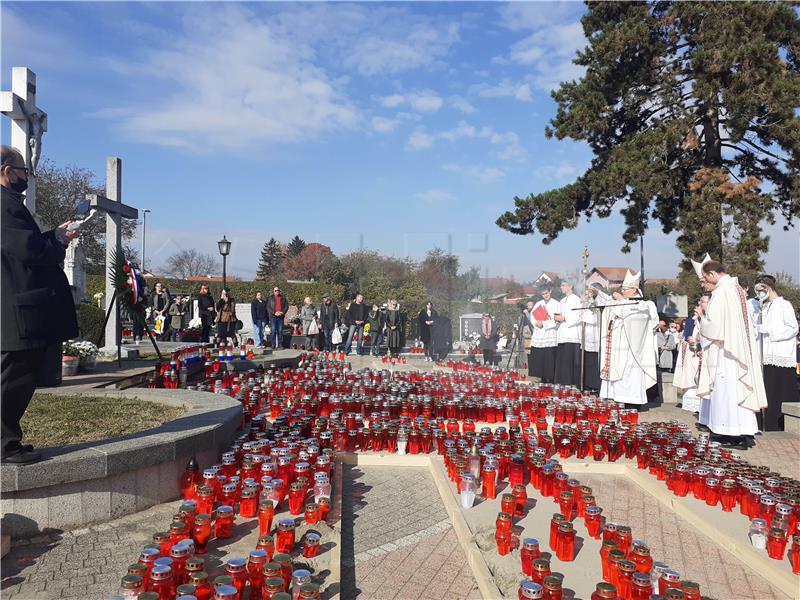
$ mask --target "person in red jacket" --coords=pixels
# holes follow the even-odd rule
[[[267,303],[267,312],[269,317],[271,330],[270,337],[272,343],[272,347],[276,349],[283,347],[283,328],[285,315],[288,309],[288,302],[282,293],[280,289],[276,286],[273,291],[273,295],[269,299]]]

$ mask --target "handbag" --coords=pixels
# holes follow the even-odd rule
[[[236,331],[241,331],[239,330],[243,329],[244,324],[242,320],[238,320],[237,318],[236,323]]]
[[[314,320],[310,322],[307,335],[311,336],[318,335],[319,333],[319,328],[317,324],[316,320]]]
[[[165,319],[162,315],[158,315],[155,319],[153,330],[155,334],[159,335],[163,334],[164,330]]]
[[[337,327],[333,329],[331,339],[332,344],[336,345],[342,343],[342,334],[339,328]]]

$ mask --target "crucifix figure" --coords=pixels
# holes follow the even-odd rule
[[[42,153],[42,135],[47,129],[47,114],[36,106],[36,75],[26,67],[13,67],[12,72],[12,91],[3,91],[0,95],[0,111],[12,120],[11,133],[11,145],[21,152],[29,169],[28,188],[25,194],[25,204],[29,211],[35,216],[36,210],[36,169]]]
[[[114,295],[114,286],[110,276],[110,269],[113,263],[114,250],[122,247],[122,218],[138,219],[138,209],[122,203],[122,166],[121,159],[116,157],[109,157],[107,161],[106,182],[106,196],[91,194],[87,195],[91,208],[103,211],[106,215],[106,259],[105,278],[106,286],[105,290],[106,310]],[[107,321],[105,331],[105,351],[109,352],[113,349],[117,353],[121,342],[120,317],[119,305],[117,302]]]

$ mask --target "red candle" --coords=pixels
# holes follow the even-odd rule
[[[488,464],[483,467],[482,474],[482,494],[485,499],[494,499],[496,496],[496,480],[497,472],[495,467]]]
[[[241,495],[239,509],[239,514],[245,518],[251,518],[256,517],[258,504],[257,493],[257,489],[252,487],[246,487],[242,490]]]
[[[565,516],[561,514],[554,514],[551,520],[550,526],[549,545],[551,550],[555,552],[557,548],[558,532],[558,528],[561,522],[565,521]]]
[[[508,493],[501,496],[501,511],[505,513],[512,514],[515,512],[516,504],[516,500],[513,494]]]
[[[607,539],[602,542],[600,553],[603,581],[611,583],[612,579],[609,566],[609,554],[612,549],[616,549],[617,545],[616,540]]]
[[[720,496],[723,512],[732,512],[736,504],[736,482],[732,479],[726,479],[722,481],[720,491]]]
[[[683,581],[681,588],[684,593],[684,600],[700,600],[701,597],[699,584],[694,582],[688,581]]]
[[[262,550],[257,549],[250,552],[247,564],[247,572],[251,593],[251,600],[260,600],[259,596],[263,586],[263,567],[267,562],[266,552]]]
[[[653,591],[653,587],[649,575],[639,572],[633,574],[631,589],[631,600],[650,600]]]
[[[258,509],[259,536],[264,536],[268,535],[271,529],[272,523],[274,516],[274,504],[270,501],[264,501],[259,504]]]
[[[584,520],[589,536],[595,539],[600,539],[600,533],[602,520],[601,516],[602,508],[597,506],[587,506],[584,511]]]
[[[668,589],[672,588],[680,590],[681,586],[680,576],[678,572],[670,569],[665,569],[660,577],[658,585],[658,593],[663,596],[666,596]]]
[[[559,576],[555,576],[551,575],[544,578],[542,600],[562,600],[562,578]]]
[[[576,533],[571,523],[567,521],[562,521],[558,527],[556,549],[557,558],[562,561],[569,562],[574,560],[574,548]]]
[[[633,576],[636,569],[635,565],[630,561],[622,560],[618,562],[619,568],[617,587],[619,595],[623,600],[631,600],[632,596],[632,590]]]
[[[715,506],[719,503],[720,495],[719,483],[718,479],[712,477],[708,477],[705,482],[705,501],[708,506]]]
[[[278,524],[278,529],[277,538],[275,546],[278,553],[291,554],[295,543],[295,523],[293,519],[281,519]]]
[[[640,544],[634,545],[634,547],[630,557],[630,560],[635,563],[637,572],[640,573],[650,573],[653,566],[653,560],[649,548]],[[647,599],[649,600],[649,595]]]
[[[289,491],[289,510],[290,514],[295,515],[301,514],[303,506],[303,502],[305,497],[305,488],[301,483],[297,482],[291,484]]]
[[[520,551],[522,566],[522,571],[527,577],[532,577],[533,571],[533,564],[534,560],[540,558],[541,554],[538,541],[533,538],[527,538],[522,541],[524,542]]]
[[[320,538],[319,534],[312,532],[308,532],[304,537],[303,556],[307,558],[312,558],[317,556],[320,546]]]
[[[509,554],[510,550],[511,540],[511,536],[510,532],[506,532],[498,530],[495,535],[497,550],[499,555],[502,556]]]
[[[566,491],[560,492],[559,504],[561,513],[565,516],[567,520],[571,520],[572,516],[574,500],[572,492]]]
[[[266,553],[267,557],[267,561],[271,561],[275,551],[274,540],[273,536],[269,535],[263,535],[258,538],[257,546],[256,549],[262,550]]]
[[[535,559],[533,565],[533,572],[532,581],[539,584],[541,586],[543,584],[544,578],[551,575],[550,561],[546,559],[541,558],[539,559]]]
[[[777,560],[783,560],[787,543],[787,532],[780,528],[774,527],[769,530],[767,545],[767,551],[770,558]]]
[[[319,505],[316,503],[308,503],[305,508],[305,522],[310,525],[313,525],[319,522],[320,512]]]
[[[232,558],[226,563],[224,571],[226,575],[233,578],[233,585],[237,591],[237,597],[241,598],[247,583],[248,578],[246,566],[246,562],[240,558]]]
[[[597,583],[595,592],[592,593],[591,600],[620,600],[617,594],[617,591],[615,586],[607,582]]]
[[[215,530],[214,534],[217,539],[226,539],[231,537],[234,520],[234,512],[232,507],[228,506],[220,506],[217,510],[215,525]]]
[[[800,575],[800,534],[794,534],[792,540],[791,556],[792,572],[797,575]]]

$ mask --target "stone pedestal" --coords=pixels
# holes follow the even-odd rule
[[[678,393],[673,384],[674,374],[666,372],[661,372],[662,384],[662,401],[666,404],[678,404]]]

